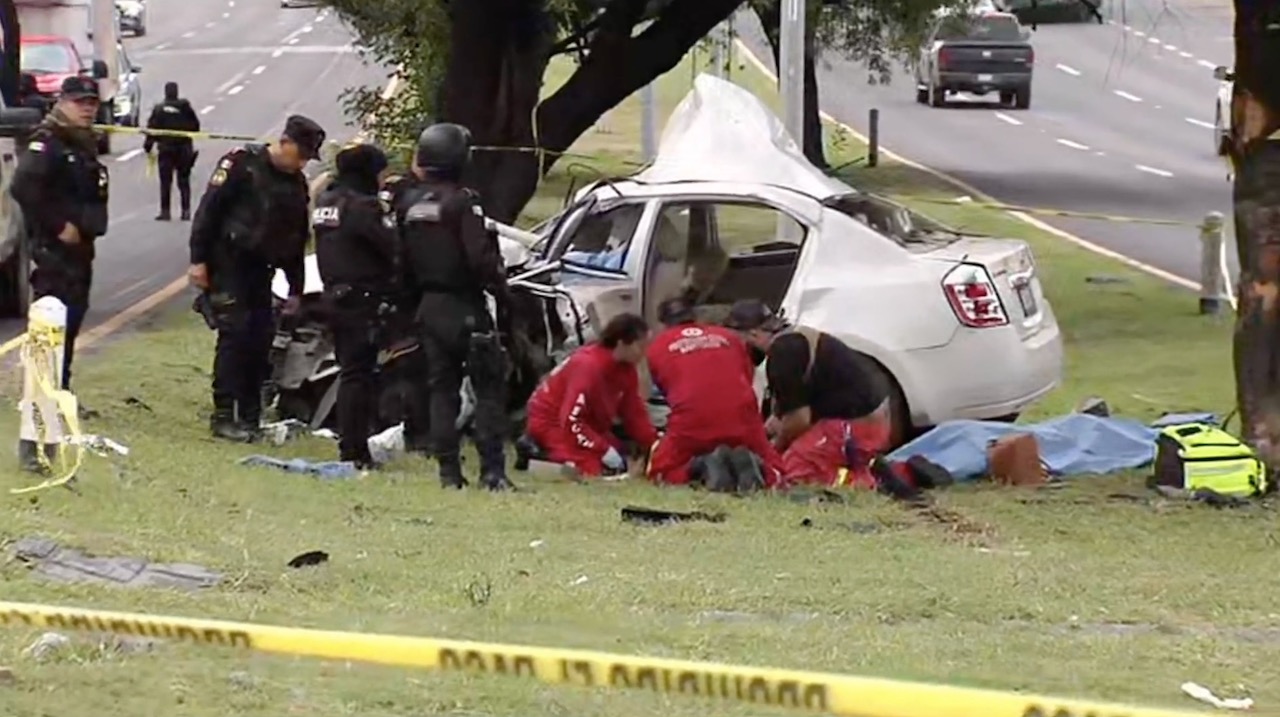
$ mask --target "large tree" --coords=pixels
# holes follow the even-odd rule
[[[1244,437],[1256,447],[1272,471],[1280,470],[1280,0],[1235,0],[1235,80],[1231,111],[1233,133],[1231,155],[1235,167],[1234,204],[1239,264],[1239,299],[1234,344],[1238,404]]]

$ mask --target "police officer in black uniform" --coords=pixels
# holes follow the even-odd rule
[[[35,299],[53,295],[67,307],[62,386],[69,389],[75,342],[89,306],[96,239],[108,231],[109,170],[98,160],[96,135],[91,127],[100,104],[97,80],[77,75],[62,82],[59,99],[31,136],[26,151],[21,155],[12,183],[12,195],[21,207],[29,231],[34,267],[30,278]]]
[[[144,151],[149,154],[158,147],[157,159],[160,184],[160,211],[155,220],[168,222],[171,218],[171,194],[175,176],[180,196],[181,220],[190,220],[191,198],[190,176],[197,156],[192,138],[188,137],[148,133],[144,142]],[[147,123],[147,128],[171,131],[198,132],[201,127],[197,114],[187,99],[180,97],[177,82],[167,82],[164,87],[164,101],[154,106]]]
[[[394,300],[400,266],[396,219],[389,206],[378,199],[380,176],[389,164],[383,151],[368,143],[346,146],[335,158],[336,175],[331,185],[317,196],[312,214],[318,266],[331,312],[330,326],[340,369],[337,403],[340,460],[350,461],[362,468],[375,468],[367,446],[372,430],[371,412],[376,405],[375,376],[379,348],[378,323],[384,307]]]
[[[431,449],[438,461],[442,486],[460,488],[467,485],[461,470],[459,434],[456,425],[461,403],[460,390],[465,375],[470,377],[477,399],[474,433],[480,460],[480,482],[492,491],[514,488],[506,475],[504,445],[506,357],[484,295],[488,292],[503,314],[508,303],[508,290],[497,238],[486,229],[477,194],[461,186],[460,178],[471,157],[471,135],[466,128],[453,124],[435,124],[423,131],[418,139],[412,176],[397,185],[394,202],[406,255],[408,280],[420,297],[417,315],[428,372]]]
[[[196,213],[191,230],[189,279],[202,292],[193,306],[218,333],[213,371],[213,412],[210,429],[215,437],[240,442],[254,441],[260,433],[262,387],[269,375],[269,358],[274,327],[271,286],[275,268],[285,271],[291,295],[282,310],[286,314],[296,313],[305,286],[304,257],[309,234],[308,186],[301,169],[317,156],[325,138],[324,130],[311,119],[296,115],[289,117],[280,140],[269,145],[249,144],[230,151],[218,161]]]

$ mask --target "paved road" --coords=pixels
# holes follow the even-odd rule
[[[1037,56],[1033,104],[1029,111],[1002,110],[976,101],[941,110],[915,104],[912,75],[901,71],[888,86],[867,86],[863,67],[839,57],[828,58],[828,67],[818,69],[823,109],[865,133],[868,109],[880,108],[882,144],[890,149],[963,180],[1005,202],[1073,210],[1200,221],[1208,210],[1230,211],[1230,190],[1224,162],[1213,153],[1212,125],[1217,83],[1212,76],[1212,66],[1232,62],[1232,8],[1223,0],[1134,0],[1114,1],[1108,24],[1042,24],[1032,37]],[[1198,242],[1195,230],[1056,218],[1048,223],[1175,274],[1198,280]],[[767,63],[769,54],[756,24],[743,22],[743,40]]]
[[[309,9],[282,9],[272,0],[149,0],[148,35],[124,40],[131,60],[142,68],[144,113],[163,96],[163,84],[173,79],[198,111],[207,130],[268,138],[279,132],[287,115],[298,112],[316,119],[336,139],[356,132],[346,121],[338,96],[350,85],[384,85],[387,72],[364,65],[350,47],[350,37],[331,13]],[[147,176],[141,137],[117,135],[112,155],[106,159],[112,181],[110,232],[99,240],[89,324],[97,323],[172,283],[186,271],[188,223],[154,221],[158,205],[156,179]],[[235,144],[227,142],[207,142],[199,146],[200,158],[193,174],[193,194],[196,202],[217,158]],[[18,321],[0,323],[0,342],[23,330]]]

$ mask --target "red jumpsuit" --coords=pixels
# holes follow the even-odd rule
[[[621,441],[613,432],[613,425],[619,417],[628,436],[647,449],[658,439],[640,394],[637,369],[634,365],[617,361],[609,348],[593,343],[579,350],[549,374],[530,398],[527,407],[527,433],[546,454],[548,461],[573,465],[583,476],[600,476],[604,471],[603,458],[611,446],[626,455]]]
[[[698,324],[683,324],[666,329],[653,340],[647,352],[649,370],[654,382],[663,393],[671,410],[666,431],[651,456],[648,474],[652,481],[673,484],[687,484],[690,480],[688,465],[691,460],[714,451],[717,446],[746,447],[765,462],[765,482],[772,487],[777,481],[783,463],[766,435],[753,384],[754,369],[746,345],[736,333],[718,326]]]

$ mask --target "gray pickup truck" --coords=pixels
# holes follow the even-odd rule
[[[973,15],[949,14],[938,19],[914,66],[918,102],[936,107],[945,107],[949,94],[964,92],[982,96],[997,91],[1001,103],[1016,109],[1029,109],[1031,101],[1031,90],[1035,53],[1029,41],[1030,33],[1012,14],[1000,12],[987,12]]]

